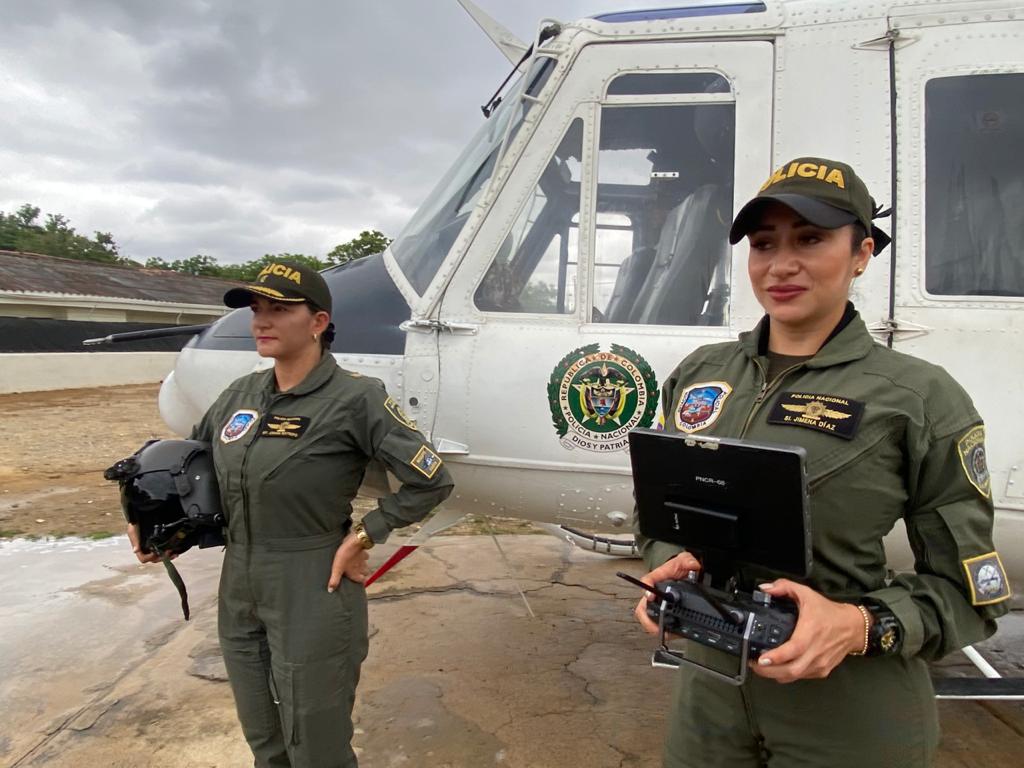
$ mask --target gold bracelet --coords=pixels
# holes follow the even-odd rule
[[[857,605],[856,607],[862,615],[864,620],[864,639],[863,648],[859,651],[853,651],[848,655],[860,656],[864,656],[867,654],[869,646],[871,619],[870,615],[866,607],[862,605]]]

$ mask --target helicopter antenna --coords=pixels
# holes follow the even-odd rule
[[[522,60],[529,47],[505,27],[490,16],[470,0],[458,0],[463,9],[467,12],[507,59],[518,67],[522,66]]]

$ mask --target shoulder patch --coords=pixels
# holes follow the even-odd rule
[[[423,445],[409,464],[426,477],[431,480],[443,463],[440,457],[427,446]]]
[[[854,438],[865,409],[863,402],[834,395],[793,392],[784,392],[776,400],[767,418],[767,423],[791,426],[800,426],[824,432],[849,440]]]
[[[987,464],[984,442],[985,433],[983,425],[977,425],[969,430],[957,443],[957,448],[961,463],[969,481],[986,498],[990,498],[991,492],[991,480]]]
[[[408,418],[404,413],[396,401],[392,397],[388,396],[385,401],[384,406],[387,411],[391,414],[394,419],[404,426],[413,430],[417,429],[416,422]]]
[[[224,425],[220,433],[220,438],[221,442],[226,444],[237,440],[243,437],[259,419],[259,413],[255,410],[241,409],[236,411]]]
[[[678,430],[689,434],[705,429],[713,424],[721,414],[725,402],[732,391],[731,385],[721,381],[697,383],[685,388],[678,399],[674,415],[675,426]]]
[[[998,553],[994,551],[987,554],[962,561],[970,587],[972,605],[976,606],[997,603],[1007,599],[1011,596],[1010,586]]]

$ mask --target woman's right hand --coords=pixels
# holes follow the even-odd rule
[[[641,580],[645,583],[652,586],[659,582],[685,580],[690,571],[701,571],[701,564],[690,552],[682,552],[646,575]],[[659,631],[658,625],[650,619],[647,613],[648,604],[656,599],[652,592],[645,592],[634,611],[634,616],[646,632],[657,635]]]
[[[139,527],[135,524],[129,524],[127,528],[127,534],[131,544],[132,549],[140,563],[148,563],[159,562],[161,558],[155,552],[143,553],[140,541]]]

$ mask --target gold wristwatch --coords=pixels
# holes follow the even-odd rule
[[[363,549],[368,550],[374,547],[375,543],[374,542],[366,530],[362,522],[360,522],[355,524],[352,530],[353,533]]]

